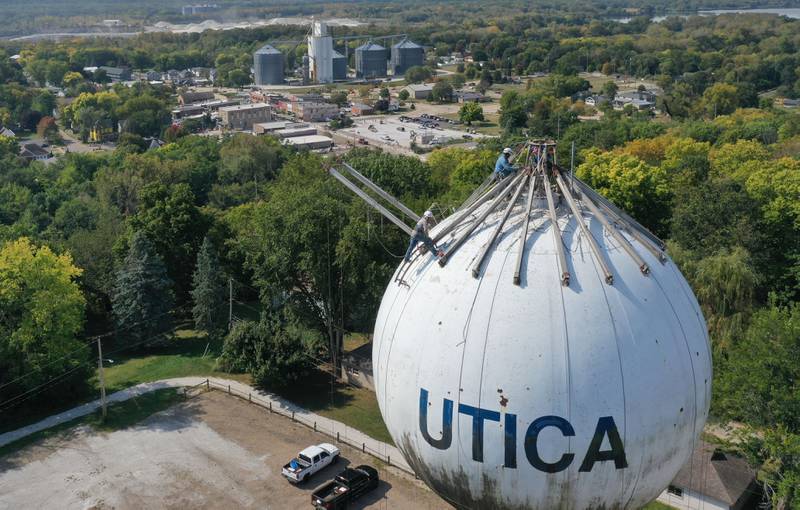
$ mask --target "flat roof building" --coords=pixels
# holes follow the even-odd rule
[[[299,123],[287,121],[273,121],[269,122],[259,123],[253,125],[253,133],[256,135],[261,135],[270,133],[274,133],[281,130],[309,127],[309,124],[305,123]]]
[[[252,130],[254,124],[266,122],[271,120],[271,107],[264,103],[257,103],[244,105],[228,106],[219,108],[219,113],[222,127],[233,130]]]
[[[282,143],[286,145],[301,149],[316,150],[327,149],[333,147],[333,140],[328,137],[320,135],[310,135],[306,136],[302,136],[285,139]]]
[[[431,95],[433,88],[433,84],[410,84],[403,88],[409,93],[409,97],[413,99],[427,99]]]
[[[314,122],[325,121],[337,116],[339,113],[339,108],[336,104],[321,102],[311,102],[301,101],[292,109],[298,119],[308,122]]]
[[[308,136],[317,134],[317,129],[313,127],[307,126],[305,127],[296,127],[283,129],[275,131],[274,134],[280,138],[284,139]]]

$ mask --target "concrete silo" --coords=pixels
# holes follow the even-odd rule
[[[405,38],[404,40],[392,46],[391,51],[391,68],[395,76],[402,75],[411,67],[424,65],[424,48],[421,46]]]
[[[337,51],[333,50],[333,80],[346,80],[347,78],[348,63],[346,57]]]
[[[270,45],[265,45],[254,53],[254,72],[256,85],[269,85],[282,84],[284,81],[284,57],[282,53]]]
[[[329,35],[326,23],[319,21],[312,21],[312,35],[308,37],[308,52],[310,60],[310,66],[311,80],[318,83],[329,83],[333,81],[333,41],[331,36]]]
[[[387,74],[387,50],[383,47],[371,41],[355,49],[355,55],[356,77],[359,78],[369,79],[385,77]]]
[[[663,491],[690,457],[707,418],[711,396],[712,362],[706,325],[694,294],[672,260],[664,252],[663,243],[577,178],[536,157],[543,147],[527,147],[520,151],[519,166],[530,170],[488,184],[454,214],[431,229],[431,236],[443,252],[442,259],[420,252],[398,268],[383,297],[374,330],[373,363],[376,396],[385,422],[394,441],[418,477],[457,509],[639,509]]]

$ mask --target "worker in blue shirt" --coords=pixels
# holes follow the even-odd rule
[[[433,213],[429,210],[424,213],[422,218],[416,224],[411,237],[409,246],[404,258],[406,262],[410,261],[413,252],[418,243],[421,242],[426,246],[429,252],[440,258],[442,257],[444,253],[436,247],[429,235],[429,231],[430,225],[433,221]]]
[[[509,175],[517,171],[519,169],[510,163],[510,159],[512,152],[511,148],[506,147],[496,161],[495,168],[494,170],[499,178],[504,178]]]

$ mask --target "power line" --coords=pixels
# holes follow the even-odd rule
[[[56,363],[69,357],[73,354],[89,346],[97,340],[111,336],[120,332],[125,331],[139,325],[154,321],[154,320],[187,307],[187,304],[162,313],[150,318],[128,325],[124,327],[86,338],[86,343],[64,355],[58,358],[52,360],[42,365],[38,366],[10,381],[8,381],[0,385],[0,389],[20,381],[21,380],[35,374]]]

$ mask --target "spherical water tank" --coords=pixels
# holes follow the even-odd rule
[[[391,67],[395,76],[402,75],[411,67],[424,65],[424,48],[413,42],[405,39],[391,47]]]
[[[358,78],[363,78],[368,79],[384,77],[387,75],[387,56],[385,48],[373,42],[369,42],[355,49],[355,58],[356,74]]]
[[[381,412],[392,438],[418,476],[445,500],[462,509],[587,509],[638,508],[660,495],[689,457],[708,416],[712,370],[706,326],[695,297],[674,263],[666,257],[663,262],[632,233],[617,229],[650,268],[646,275],[601,221],[585,207],[578,218],[558,195],[557,218],[570,284],[563,285],[553,229],[543,195],[535,196],[516,285],[520,233],[528,211],[524,192],[475,278],[471,270],[503,215],[504,204],[487,217],[441,267],[430,253],[419,257],[406,272],[403,266],[385,292],[376,322],[373,351],[375,386]],[[490,206],[486,202],[438,243],[447,252],[480,213]],[[585,222],[614,278],[607,284],[601,265],[578,221]],[[458,213],[438,224],[432,231],[433,236],[452,225]]]
[[[269,85],[280,84],[284,82],[284,57],[282,53],[270,45],[265,45],[254,53],[254,77],[256,85]]]

